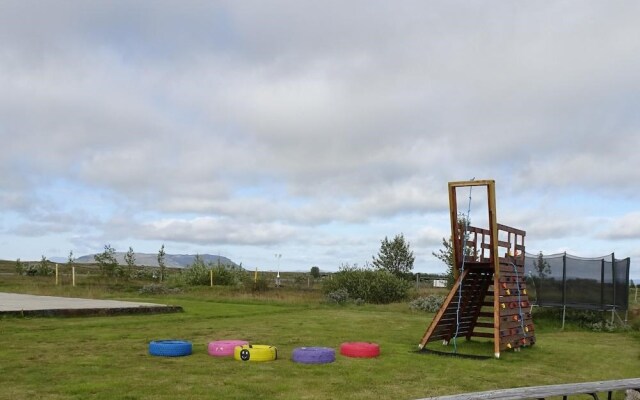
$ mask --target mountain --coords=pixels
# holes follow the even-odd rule
[[[179,255],[165,254],[165,263],[167,267],[182,268],[189,266],[194,262],[196,255],[189,255],[177,254]],[[140,266],[145,266],[158,267],[157,254],[143,253],[135,253],[135,265]],[[206,264],[210,263],[236,266],[238,265],[231,260],[222,256],[206,254],[201,254],[200,257]],[[75,262],[79,264],[95,264],[94,253],[76,258]],[[124,265],[126,264],[124,257],[126,253],[124,252],[115,252],[116,258],[119,264]]]

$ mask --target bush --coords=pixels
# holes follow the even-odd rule
[[[202,260],[198,257],[196,257],[196,260],[189,266],[184,269],[182,275],[183,279],[186,284],[194,286],[203,285],[210,285],[210,274],[209,270]]]
[[[247,289],[250,289],[254,292],[262,292],[266,291],[270,289],[269,285],[271,281],[267,274],[263,273],[258,274],[257,280],[255,277],[254,273],[243,272],[238,275],[241,282],[237,284],[243,286]]]
[[[22,263],[19,270],[17,268],[16,270],[20,275],[31,276],[50,276],[54,274],[54,270],[46,264],[39,263],[37,264],[28,264]]]
[[[326,296],[327,301],[331,303],[341,304],[345,304],[348,300],[349,298],[349,294],[347,290],[343,288],[341,288],[331,292],[327,293]]]
[[[323,281],[323,291],[328,294],[343,289],[347,293],[349,298],[356,299],[360,299],[365,302],[383,304],[405,300],[408,296],[410,283],[400,278],[385,270],[374,270],[359,268],[356,266],[345,265],[340,268],[339,272],[333,274],[331,279]]]
[[[144,268],[135,269],[130,272],[130,279],[143,280],[151,280],[155,279],[155,273],[152,269],[148,267],[144,267]]]
[[[210,266],[213,271],[213,281],[214,285],[233,286],[238,286],[242,285],[243,281],[247,275],[247,274],[241,267],[237,267],[232,265],[221,265],[213,266],[211,263]],[[207,274],[207,279],[210,279],[208,275]]]
[[[148,285],[143,286],[138,292],[141,294],[151,294],[155,295],[160,294],[164,294],[179,293],[182,291],[178,288],[168,288],[160,284],[153,283]]]
[[[609,312],[605,312],[597,310],[566,309],[565,320],[566,324],[576,326],[580,328],[590,330],[596,332],[611,332],[628,330],[633,328],[620,324],[612,323],[609,318],[610,316]],[[556,308],[542,308],[535,311],[534,319],[540,321],[549,320],[562,321],[562,309]]]
[[[414,311],[422,311],[435,313],[439,310],[445,300],[445,296],[434,295],[430,295],[425,297],[421,297],[414,300],[409,304],[409,308]]]
[[[247,275],[245,271],[240,267],[232,265],[215,265],[210,262],[207,266],[200,257],[196,257],[193,263],[188,267],[183,270],[182,277],[186,284],[194,286],[211,284],[211,271],[213,274],[213,284],[227,286],[240,286]]]
[[[19,257],[16,261],[15,268],[17,274],[19,275],[23,275],[25,267],[24,266]]]

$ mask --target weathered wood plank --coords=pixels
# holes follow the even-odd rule
[[[417,399],[418,400],[479,400],[488,399],[509,400],[532,399],[539,399],[554,396],[559,396],[585,394],[617,391],[629,389],[640,388],[640,378],[627,379],[566,384],[539,386],[515,388],[461,394]]]

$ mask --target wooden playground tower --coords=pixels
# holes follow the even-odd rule
[[[512,349],[518,351],[521,347],[533,345],[535,341],[534,327],[531,315],[524,273],[525,247],[524,241],[525,231],[497,223],[496,216],[495,181],[491,180],[473,180],[448,183],[449,195],[455,283],[438,312],[426,331],[419,345],[421,351],[428,342],[441,341],[446,344],[461,337],[469,340],[473,337],[492,338],[494,343],[494,357],[499,358],[501,350]],[[469,205],[471,200],[471,187],[486,187],[488,208],[488,229],[469,226],[468,222],[459,223],[457,188],[469,187]],[[469,215],[466,215],[465,221],[469,221]]]

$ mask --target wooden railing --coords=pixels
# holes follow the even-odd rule
[[[540,386],[526,387],[494,390],[436,397],[423,398],[417,400],[477,400],[490,399],[509,400],[532,399],[544,399],[550,397],[561,397],[566,400],[568,396],[575,395],[591,395],[594,399],[599,400],[598,393],[607,393],[607,398],[610,400],[614,391],[619,391],[640,388],[640,378],[578,383]]]

